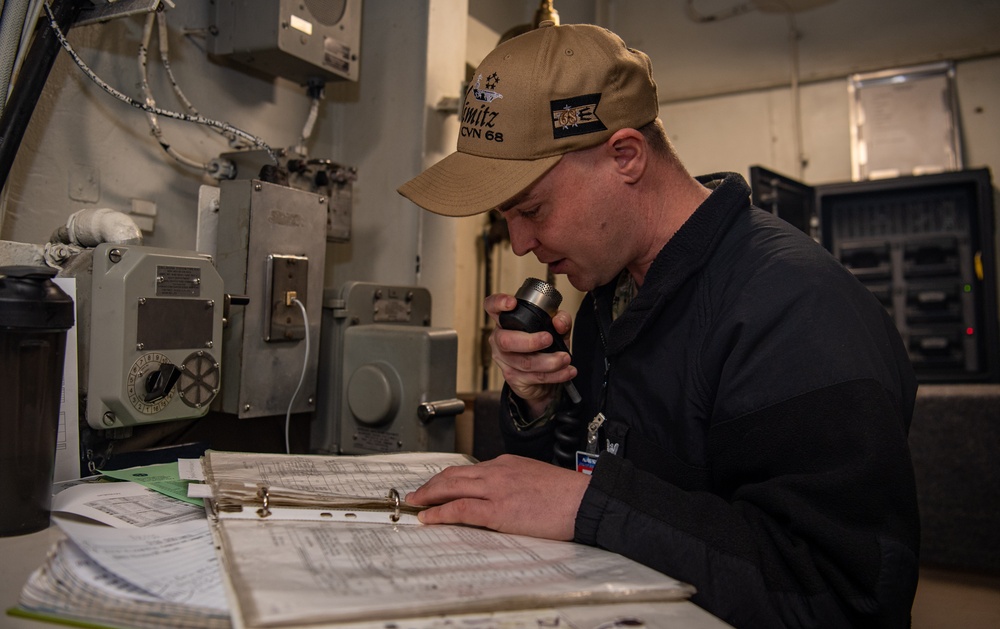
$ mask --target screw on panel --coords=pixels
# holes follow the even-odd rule
[[[117,263],[121,261],[123,254],[122,250],[117,248],[112,248],[114,249],[109,250],[108,255],[109,260],[113,263]]]
[[[248,403],[245,403],[243,409],[244,407],[244,411],[246,412],[250,411],[251,407],[252,406]]]
[[[326,202],[326,197],[320,196],[319,199],[319,203],[321,204],[325,204]]]
[[[211,341],[207,341],[205,344],[206,347],[211,348],[213,347],[213,341],[209,340]]]
[[[136,348],[138,351],[142,351],[144,348],[144,344],[140,342],[136,344]]]
[[[104,413],[102,420],[106,426],[112,426],[116,420],[115,415],[109,411]]]
[[[254,185],[254,190],[259,192],[260,191],[262,190],[262,185],[258,183]]]
[[[210,309],[214,307],[214,300],[207,300],[206,305],[206,307]]]
[[[141,297],[139,298],[138,299],[138,304],[141,306],[146,304],[146,298],[142,297]]]

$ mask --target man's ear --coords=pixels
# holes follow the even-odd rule
[[[606,143],[615,161],[618,173],[625,178],[626,183],[635,183],[639,181],[645,172],[649,155],[649,149],[642,134],[634,129],[627,128],[616,131]]]

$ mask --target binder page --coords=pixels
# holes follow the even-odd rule
[[[355,505],[386,508],[388,489],[396,489],[400,497],[416,489],[434,475],[448,466],[472,464],[474,460],[462,454],[448,453],[401,453],[382,455],[341,456],[325,455],[298,455],[209,451],[203,459],[206,479],[213,488],[216,503],[221,507],[256,504],[259,500],[257,493],[259,486],[268,487],[272,505],[321,506],[335,507]]]
[[[391,619],[439,614],[537,608],[554,605],[607,602],[678,600],[691,596],[694,588],[614,553],[579,544],[508,535],[471,527],[449,526],[397,526],[382,524],[336,524],[319,522],[219,520],[216,528],[229,593],[237,626],[264,627],[373,619]]]

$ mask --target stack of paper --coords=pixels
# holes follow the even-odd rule
[[[18,608],[9,612],[14,615],[92,626],[162,629],[177,627],[229,629],[230,613],[204,508],[181,500],[132,482],[78,482],[60,488],[52,503],[54,521],[66,536],[50,552],[44,564],[31,575],[22,590]],[[177,467],[174,463],[164,478],[154,469],[146,468],[137,475],[162,491],[162,483],[177,485]]]
[[[149,529],[116,529],[64,522],[59,525],[71,536],[55,547],[44,564],[32,574],[21,593],[19,615],[145,629],[197,628],[208,629],[229,629],[231,622],[209,532],[205,521]]]

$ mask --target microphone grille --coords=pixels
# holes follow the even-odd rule
[[[552,285],[536,278],[527,278],[517,292],[515,297],[536,305],[551,315],[554,315],[562,301],[562,296],[556,288]]]

